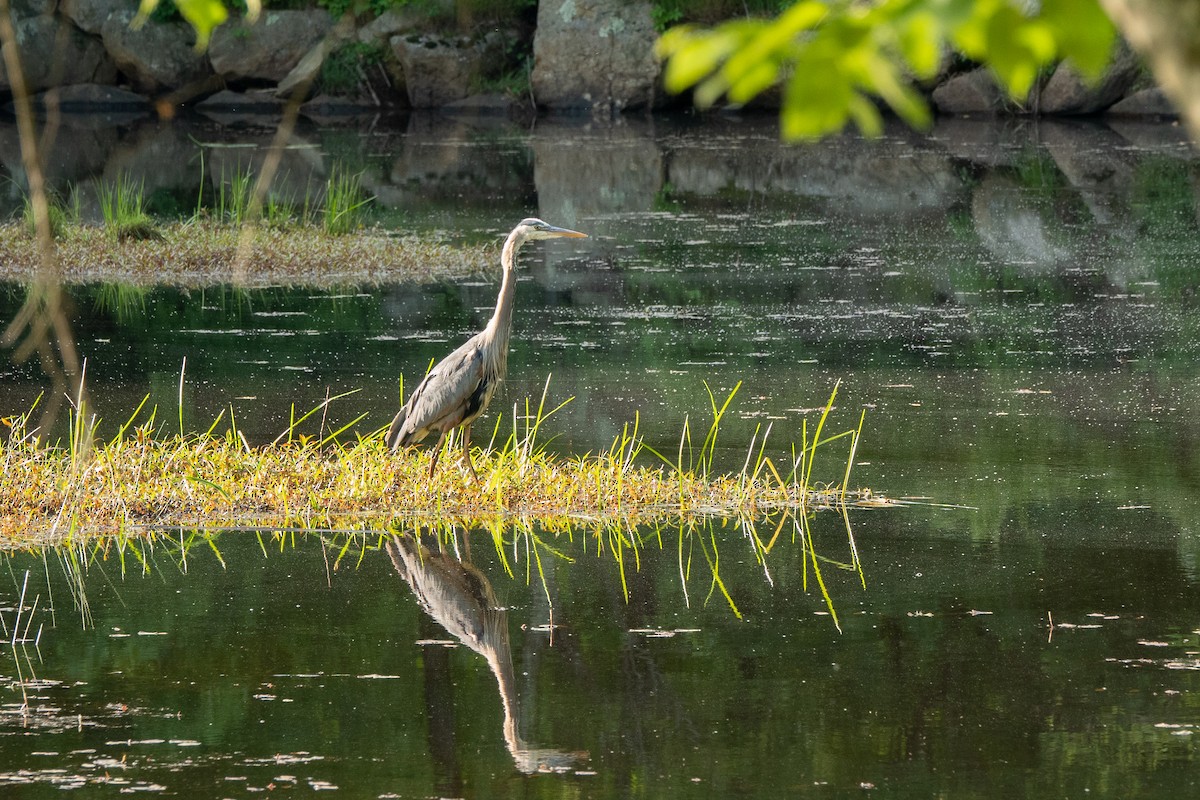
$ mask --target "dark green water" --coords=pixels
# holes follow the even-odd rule
[[[121,577],[113,557],[88,569],[89,625],[82,627],[63,580],[54,581],[56,616],[45,612],[45,577],[32,575],[42,600],[40,647],[18,647],[2,670],[7,686],[0,734],[0,781],[12,797],[52,796],[62,787],[102,786],[188,797],[244,797],[270,786],[299,791],[335,787],[349,796],[777,796],[781,792],[840,797],[871,789],[888,796],[1186,796],[1194,785],[1197,672],[1194,577],[1179,566],[1177,537],[1140,536],[1077,504],[1052,514],[1028,509],[996,542],[971,541],[964,524],[944,523],[936,533],[919,512],[864,514],[854,520],[868,588],[827,564],[824,572],[844,629],[838,634],[812,586],[804,591],[799,547],[785,546],[768,558],[769,581],[739,531],[718,529],[723,580],[743,619],[715,592],[697,546],[686,593],[679,574],[676,536],[642,544],[640,569],[627,571],[628,602],[612,552],[583,535],[556,545],[572,562],[543,555],[547,584],[525,582],[526,538],[505,550],[517,578],[507,578],[485,531],[473,531],[472,558],[505,611],[488,653],[511,659],[507,680],[426,614],[383,550],[356,548],[333,570],[339,541],[324,552],[314,536],[263,552],[251,534],[218,536],[224,568],[205,543],[196,543],[180,568],[179,547],[160,540],[151,556],[153,574]],[[841,521],[821,519],[815,529],[830,554],[840,554]],[[500,685],[517,697],[509,742]],[[1080,529],[1049,537],[1062,513],[1072,514]],[[464,629],[485,629],[484,622],[461,613]],[[538,764],[562,772],[530,774]]]
[[[1198,161],[1167,126],[941,124],[929,138],[898,133],[871,144],[847,138],[806,149],[779,146],[768,123],[631,123],[613,128],[540,122],[535,131],[418,119],[406,133],[311,133],[316,153],[356,152],[390,225],[496,239],[529,212],[594,234],[585,245],[553,243],[524,252],[508,384],[487,419],[540,392],[549,373],[552,399],[576,398],[555,419],[555,448],[571,454],[606,447],[638,411],[649,443],[673,452],[685,413],[706,422],[705,380],[721,395],[743,382],[722,436],[724,462],[737,469],[757,426],[771,424],[770,448],[781,456],[841,380],[835,426],[850,427],[868,410],[853,482],[893,496],[922,496],[971,509],[912,507],[851,516],[863,577],[821,562],[842,630],[837,632],[798,543],[782,542],[762,566],[744,532],[732,524],[688,538],[693,570],[681,580],[676,536],[631,532],[643,546],[622,552],[625,581],[610,548],[586,531],[540,538],[573,560],[540,551],[547,584],[538,581],[525,531],[504,531],[509,578],[486,531],[473,531],[472,559],[504,608],[515,701],[510,735],[494,666],[468,647],[428,643],[454,638],[419,605],[376,538],[331,567],[344,539],[303,538],[263,551],[253,534],[226,533],[190,549],[184,570],[175,547],[160,539],[149,577],[114,551],[82,572],[89,624],[74,609],[60,553],[10,556],[0,595],[10,625],[27,568],[43,638],[1,660],[0,783],[9,797],[43,797],[80,783],[198,798],[331,789],[352,797],[667,796],[1176,797],[1195,791],[1200,599],[1197,583],[1200,415]],[[267,442],[287,425],[290,404],[311,408],[329,392],[361,390],[335,407],[329,425],[369,411],[363,430],[385,425],[395,409],[398,374],[414,375],[487,321],[496,283],[448,286],[137,293],[74,287],[76,333],[100,415],[116,426],[146,394],[173,414],[183,357],[189,421],[202,428],[230,403],[250,440]],[[1,366],[3,413],[25,410],[44,385],[34,366]],[[817,552],[840,562],[849,558],[841,519],[815,520]],[[741,619],[712,582],[700,542],[719,545],[720,575]],[[22,295],[12,287],[1,310],[11,316]],[[130,132],[138,142],[169,134]]]

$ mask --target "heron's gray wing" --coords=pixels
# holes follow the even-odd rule
[[[393,422],[388,441],[393,447],[418,442],[434,430],[445,431],[462,422],[483,379],[483,362],[479,336],[475,336],[434,366],[410,397]]]
[[[390,426],[384,442],[390,450],[394,450],[401,445],[400,436],[407,418],[409,408],[406,403],[395,416]]]

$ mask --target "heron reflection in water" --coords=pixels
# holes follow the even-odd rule
[[[449,633],[469,648],[484,657],[498,684],[504,716],[503,731],[504,739],[518,769],[525,773],[567,770],[586,757],[587,753],[570,753],[554,749],[535,748],[519,736],[521,715],[512,660],[506,610],[500,608],[490,582],[478,568],[447,553],[434,552],[410,536],[394,536],[386,544],[386,550],[396,570],[411,588],[420,607]]]
[[[519,223],[507,237],[501,253],[502,282],[494,313],[485,328],[435,365],[420,383],[394,418],[386,437],[387,446],[394,452],[403,446],[419,443],[435,430],[440,434],[431,457],[430,478],[434,475],[442,446],[451,430],[462,428],[463,454],[472,477],[479,482],[470,454],[471,425],[486,409],[506,373],[516,278],[514,274],[516,255],[525,242],[557,238],[586,238],[586,234],[554,226],[536,218],[526,218]]]

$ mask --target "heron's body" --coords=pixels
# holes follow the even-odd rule
[[[585,238],[586,234],[552,226],[534,217],[522,221],[508,236],[501,255],[503,277],[495,310],[486,327],[434,366],[417,387],[392,421],[386,440],[391,450],[417,443],[436,430],[440,435],[431,460],[430,477],[434,474],[441,447],[449,432],[459,427],[464,428],[463,446],[470,472],[475,475],[469,452],[471,424],[485,411],[506,373],[516,278],[514,274],[516,254],[525,241],[560,237]]]

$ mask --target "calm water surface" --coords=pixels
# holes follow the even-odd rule
[[[764,562],[744,524],[555,534],[532,527],[426,536],[423,556],[410,538],[164,533],[151,545],[110,542],[103,554],[68,550],[7,556],[0,617],[42,638],[0,657],[0,783],[8,797],[43,797],[84,785],[198,798],[328,790],[355,797],[633,796],[1176,797],[1196,790],[1195,736],[1200,730],[1197,449],[1200,436],[1198,160],[1169,126],[943,123],[928,137],[897,132],[875,143],[846,138],[804,149],[779,146],[769,122],[632,122],[613,128],[540,121],[535,130],[419,117],[405,131],[305,131],[305,164],[318,177],[337,158],[361,167],[390,227],[492,241],[529,213],[594,234],[587,243],[534,245],[524,254],[508,382],[487,420],[540,393],[549,374],[551,400],[574,399],[556,418],[554,449],[572,454],[606,447],[637,412],[649,443],[673,451],[685,416],[706,421],[705,381],[721,396],[743,382],[722,437],[724,462],[738,468],[757,428],[781,459],[840,380],[835,425],[851,428],[868,409],[853,482],[893,496],[917,496],[968,508],[912,507],[850,516],[863,576],[838,567],[851,558],[842,519],[817,517],[812,536],[840,633],[790,522]],[[410,378],[487,321],[497,284],[476,278],[457,285],[194,291],[74,287],[76,334],[101,416],[122,422],[144,395],[174,411],[182,359],[189,421],[202,428],[230,404],[251,441],[269,441],[287,425],[289,410],[356,388],[327,424],[369,412],[363,432],[390,421],[402,372]],[[123,161],[216,137],[135,125],[106,134]],[[33,366],[3,364],[3,413],[27,409],[44,384]],[[99,155],[95,164],[63,159],[52,178],[68,186],[115,170]],[[177,157],[182,172],[158,196],[194,195],[198,159]],[[0,301],[10,317],[23,293],[9,286]],[[780,521],[756,523],[766,542]]]

